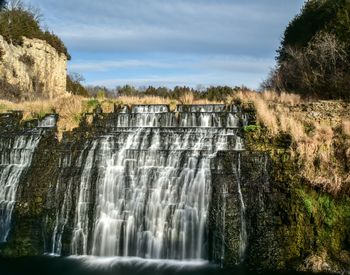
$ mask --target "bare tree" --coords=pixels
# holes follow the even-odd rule
[[[271,72],[267,80],[262,83],[262,88],[274,88],[278,90],[292,90],[312,96],[320,92],[326,97],[330,98],[337,93],[345,93],[344,88],[346,91],[350,79],[348,58],[345,44],[338,40],[336,36],[332,34],[324,32],[320,32],[313,38],[305,48],[285,47],[285,53],[287,57],[276,69]]]

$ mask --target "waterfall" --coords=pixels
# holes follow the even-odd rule
[[[221,257],[220,262],[221,266],[223,266],[225,257],[225,241],[226,223],[226,203],[228,191],[227,185],[224,183],[222,187],[222,214],[221,212],[222,218],[221,239]]]
[[[20,135],[13,137],[1,137],[0,140],[0,242],[6,242],[11,226],[12,214],[16,200],[16,193],[22,176],[31,163],[34,152],[40,140],[41,136],[34,133],[31,133],[27,135]]]
[[[246,223],[245,214],[246,209],[243,196],[241,190],[241,155],[242,154],[238,153],[237,168],[237,179],[238,193],[240,201],[241,207],[240,211],[241,219],[240,241],[239,252],[240,260],[243,261],[244,259],[246,249],[248,240],[247,233]]]
[[[203,148],[215,153],[213,145],[204,144],[209,134],[202,131],[168,131],[164,133],[161,129],[150,129],[145,127],[156,124],[158,112],[149,108],[145,110],[138,108],[132,111],[143,115],[135,123],[136,130],[118,137],[108,136],[101,140],[101,149],[100,153],[102,160],[100,174],[103,175],[98,182],[96,219],[93,234],[92,254],[104,256],[120,255],[125,256],[136,256],[148,258],[195,259],[206,257],[202,247],[206,240],[207,209],[210,197],[210,158],[202,153]],[[203,124],[198,126],[208,127],[205,119]],[[145,124],[140,128],[140,120]],[[198,123],[202,122],[199,117]]]
[[[72,163],[71,156],[67,155],[60,161],[74,170],[81,165],[77,196],[65,196],[58,210],[53,241],[54,252],[61,252],[61,239],[70,215],[74,217],[71,222],[73,226],[70,253],[77,255],[113,256],[132,256],[155,259],[208,259],[208,210],[211,198],[211,163],[219,150],[229,150],[237,141],[237,129],[239,125],[237,110],[231,112],[225,109],[225,105],[188,105],[178,106],[176,112],[170,112],[167,105],[139,105],[110,115],[103,132],[81,150],[80,160]],[[69,185],[66,192],[74,193]],[[70,202],[71,197],[76,203]]]
[[[57,121],[56,115],[46,115],[43,119],[39,120],[38,123],[37,127],[42,128],[54,128],[56,125],[56,119]]]
[[[51,253],[56,255],[60,255],[61,254],[62,246],[62,236],[69,217],[70,205],[71,203],[67,194],[66,196],[64,196],[63,202],[59,209],[56,213],[55,217],[56,217],[54,230],[53,232]],[[72,183],[74,182],[70,178],[66,191],[69,195],[72,191]],[[60,182],[58,182],[56,186],[56,195],[58,194],[59,190]]]
[[[91,191],[91,180],[93,164],[94,156],[97,143],[98,142],[94,141],[90,149],[86,158],[85,163],[81,177],[80,182],[80,188],[77,207],[75,215],[75,220],[74,222],[75,226],[73,230],[73,236],[72,240],[71,249],[72,254],[87,254],[87,247],[89,226],[88,213],[91,202],[90,189]],[[78,250],[81,249],[81,251]]]

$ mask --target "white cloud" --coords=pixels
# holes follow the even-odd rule
[[[273,65],[270,59],[260,59],[248,57],[236,56],[225,56],[221,55],[215,56],[201,56],[183,57],[177,55],[164,59],[155,58],[147,59],[139,59],[99,60],[86,60],[74,61],[69,67],[71,71],[90,72],[101,72],[113,69],[128,69],[132,68],[137,69],[143,68],[150,69],[188,69],[210,71],[247,72],[245,73],[254,72],[264,72],[269,67]]]
[[[77,0],[62,1],[52,0],[25,0],[40,8],[45,16],[47,25],[64,40],[73,57],[68,69],[87,75],[88,83],[101,84],[112,86],[120,82],[133,84],[172,85],[220,84],[239,85],[243,83],[252,87],[257,87],[259,82],[263,79],[274,64],[275,51],[278,47],[284,29],[290,20],[300,9],[304,0],[285,1],[277,0],[120,0],[101,0],[97,1]]]
[[[32,2],[42,8],[47,17],[47,21],[52,29],[61,36],[72,50],[99,51],[154,51],[192,53],[203,52],[214,54],[222,53],[245,54],[260,56],[272,53],[277,46],[284,27],[301,6],[302,0],[291,1],[271,0],[171,0],[103,0],[97,1],[75,0],[66,1],[46,0],[32,0]]]

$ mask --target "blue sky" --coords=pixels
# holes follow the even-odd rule
[[[185,85],[195,87],[200,84],[207,86],[212,85],[245,85],[255,89],[275,64],[275,52],[279,45],[284,30],[288,23],[300,10],[304,0],[100,0],[96,1],[82,0],[59,1],[55,0],[24,0],[28,3],[40,9],[43,15],[43,24],[62,38],[73,58],[68,65],[68,71],[82,74],[86,80],[85,84],[102,85],[113,88],[119,85],[130,84],[136,86],[166,86]]]

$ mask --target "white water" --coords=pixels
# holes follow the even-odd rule
[[[210,264],[207,260],[183,261],[174,260],[154,259],[147,259],[136,257],[107,257],[85,256],[71,256],[67,259],[78,260],[87,266],[91,266],[92,268],[101,267],[110,267],[115,264],[119,265],[121,263],[132,265],[143,265],[143,267],[151,266],[166,267],[176,267],[180,268],[187,267],[191,267],[209,266]]]
[[[241,217],[241,222],[240,239],[240,243],[239,252],[240,260],[243,261],[245,256],[245,253],[248,241],[247,231],[246,224],[245,213],[246,209],[243,196],[241,190],[241,157],[239,152],[238,154],[238,158],[237,169],[238,177],[237,181],[238,191],[241,207],[240,211]]]
[[[235,128],[239,126],[238,117],[223,110],[224,106],[203,106],[187,107],[187,111],[178,107],[178,116],[168,110],[167,105],[146,106],[135,106],[129,113],[125,108],[119,113],[114,122],[109,122],[111,133],[95,139],[92,145],[86,146],[79,158],[86,158],[82,162],[79,191],[77,198],[74,219],[74,226],[71,247],[71,254],[84,255],[138,257],[149,259],[174,259],[179,260],[206,259],[208,250],[207,221],[208,210],[211,193],[211,175],[210,164],[217,151],[230,149],[228,140],[237,137]],[[52,252],[60,253],[62,233],[67,222],[69,200],[65,198],[57,216]],[[71,157],[67,156],[60,161],[64,164],[71,165]],[[97,174],[92,180],[92,170]],[[95,205],[93,209],[89,208],[93,201]],[[237,138],[236,146],[241,146]]]
[[[87,255],[87,246],[89,229],[88,225],[88,217],[89,204],[91,203],[92,199],[90,195],[91,180],[94,156],[95,151],[97,144],[95,140],[88,152],[83,171],[81,177],[81,181],[77,207],[75,215],[75,222],[74,220],[75,227],[73,230],[73,235],[71,247],[71,252],[75,255],[80,254]]]
[[[221,239],[222,243],[221,244],[221,265],[222,267],[224,262],[225,256],[225,246],[226,238],[225,240],[226,224],[226,202],[228,194],[227,184],[226,186],[225,182],[222,187],[222,204],[223,202],[222,209],[222,214],[221,212],[222,218]]]
[[[97,210],[93,238],[92,254],[103,256],[135,256],[147,258],[188,259],[198,259],[207,257],[202,248],[206,241],[207,209],[209,202],[211,180],[210,175],[210,156],[203,157],[200,152],[204,149],[214,154],[220,143],[204,144],[208,134],[202,131],[183,131],[179,133],[173,131],[164,135],[160,129],[153,130],[140,127],[124,136],[106,136],[101,142],[101,179],[98,183]],[[157,116],[157,112],[143,114],[149,120],[140,120],[145,122],[145,126]],[[207,127],[205,120],[202,127]],[[136,110],[140,114],[140,107]]]
[[[48,115],[46,116],[42,119],[38,121],[38,126],[36,127],[43,128],[52,128],[56,126],[56,116],[54,115]]]
[[[16,194],[21,177],[25,171],[31,164],[33,154],[40,140],[40,135],[23,135],[12,137],[4,137],[0,138],[0,242],[6,242],[11,226],[12,214],[16,201]]]

